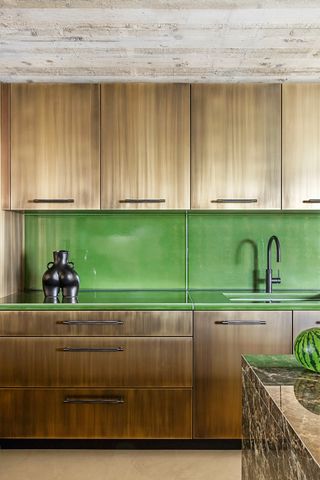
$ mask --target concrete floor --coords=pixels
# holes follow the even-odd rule
[[[200,450],[194,451],[184,450],[71,450],[0,450],[0,480],[7,480],[106,480],[206,480],[210,479],[219,480],[241,480],[241,452],[235,451]]]

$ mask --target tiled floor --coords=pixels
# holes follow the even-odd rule
[[[0,480],[116,480],[233,480],[240,480],[241,455],[239,451],[231,451],[203,450],[199,451],[181,450],[147,450],[143,451],[127,450],[0,450]]]

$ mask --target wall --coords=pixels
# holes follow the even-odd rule
[[[317,289],[320,285],[320,213],[283,213],[272,213],[158,212],[98,212],[94,213],[25,213],[25,288],[40,289],[42,274],[51,258],[53,249],[69,249],[81,279],[81,287],[87,289],[182,289],[186,288],[243,289],[263,289],[266,264],[266,250],[269,237],[275,233],[281,241],[282,258],[279,267],[282,280],[281,289]],[[278,270],[273,253],[273,263],[276,274]]]

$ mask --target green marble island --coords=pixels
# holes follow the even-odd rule
[[[320,478],[320,375],[309,371],[301,367],[292,355],[245,355],[242,362],[243,396],[243,437],[242,460],[242,480],[314,480]]]

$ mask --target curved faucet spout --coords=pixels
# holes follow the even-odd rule
[[[271,249],[273,242],[275,242],[276,248],[277,258],[277,262],[280,262],[281,255],[280,242],[277,236],[273,235],[274,236],[271,236],[268,242],[267,251],[267,260],[266,281],[266,292],[268,293],[272,293],[272,285],[281,283],[281,281],[280,276],[274,278],[272,274],[271,261]]]
[[[274,241],[276,245],[277,261],[278,262],[280,262],[281,258],[281,251],[280,242],[277,236],[276,235],[272,235],[274,236],[271,236],[268,242],[267,251],[267,268],[270,269],[271,261],[271,248],[273,241]]]

